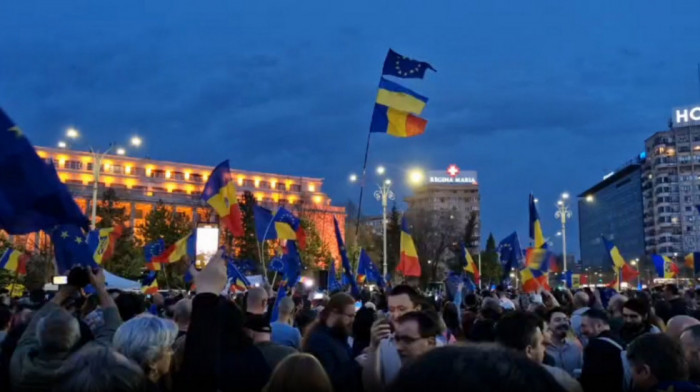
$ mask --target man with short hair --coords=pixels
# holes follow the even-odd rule
[[[678,286],[674,284],[666,284],[664,287],[664,298],[668,304],[665,314],[659,314],[658,316],[662,318],[664,322],[668,322],[672,317],[682,315],[688,315],[688,308],[687,304],[685,300],[680,294]]]
[[[391,383],[398,374],[401,368],[401,358],[397,349],[396,343],[392,337],[392,330],[396,331],[398,320],[401,316],[409,312],[421,310],[422,299],[419,293],[413,288],[407,285],[398,285],[392,289],[388,296],[388,305],[389,311],[386,317],[381,317],[373,323],[371,330],[371,339],[366,362],[363,368],[363,381],[366,391],[378,391],[383,390],[385,386]]]
[[[688,364],[689,376],[690,381],[697,383],[700,383],[700,325],[695,325],[686,329],[680,336],[680,342],[683,349],[687,364]]]
[[[177,324],[178,328],[178,333],[177,337],[179,338],[186,335],[189,326],[192,309],[192,300],[187,298],[183,298],[173,305],[172,309],[173,313],[173,321]]]
[[[275,343],[271,341],[271,334],[272,330],[269,321],[265,315],[256,315],[247,317],[244,326],[244,330],[249,336],[263,355],[270,368],[274,370],[281,361],[288,356],[298,352],[296,349]]]
[[[544,322],[532,312],[520,311],[515,311],[506,314],[497,322],[495,328],[496,342],[501,345],[510,349],[523,353],[527,358],[544,367],[561,386],[566,390],[570,392],[582,391],[580,384],[563,370],[559,368],[545,365],[543,362],[545,355],[545,339],[542,330],[544,327]]]
[[[272,341],[278,344],[294,348],[299,349],[301,342],[301,335],[299,329],[292,326],[294,318],[295,305],[293,299],[289,297],[286,297],[279,301],[278,312],[278,320],[271,323],[272,332],[271,337]]]
[[[674,339],[679,339],[684,331],[691,327],[696,325],[700,325],[700,321],[690,316],[684,315],[679,315],[673,317],[669,319],[667,324],[665,333]]]
[[[254,315],[263,315],[267,313],[268,305],[268,293],[264,288],[260,287],[252,287],[247,291],[246,304],[246,313]]]
[[[571,325],[575,335],[581,342],[584,347],[587,342],[587,338],[582,334],[581,330],[581,326],[583,314],[589,310],[589,298],[588,294],[584,291],[579,291],[574,294],[573,299],[573,306],[574,310],[571,315]]]
[[[546,353],[553,358],[556,366],[566,371],[569,375],[574,376],[575,372],[583,367],[583,354],[580,346],[567,339],[567,335],[571,329],[569,319],[565,312],[560,308],[554,308],[549,311],[547,320],[551,334],[551,342],[547,346]]]
[[[687,365],[683,351],[680,346],[679,342],[664,334],[644,334],[631,343],[627,350],[627,357],[630,363],[634,390],[643,391],[700,391],[698,387],[687,381],[688,377]]]
[[[89,269],[88,274],[92,285],[96,290],[103,313],[104,323],[96,329],[95,339],[82,347],[76,347],[81,338],[78,320],[61,307],[62,303],[74,295],[79,289],[69,285],[63,286],[50,302],[46,303],[33,317],[19,341],[11,360],[10,369],[11,382],[14,391],[43,391],[51,389],[57,377],[57,371],[72,354],[96,345],[110,347],[112,342],[112,337],[121,323],[119,312],[114,301],[106,290],[104,273],[101,269],[95,274]]]
[[[414,359],[436,347],[436,338],[440,333],[439,321],[423,312],[417,311],[413,311],[404,314],[398,318],[394,339],[399,354],[403,363]]]
[[[583,359],[583,365],[580,380],[582,386],[586,391],[607,392],[617,392],[622,388],[624,377],[624,368],[622,363],[621,354],[623,347],[614,339],[610,329],[608,314],[601,310],[593,308],[583,314],[581,322],[581,332],[588,339],[588,343],[584,350]]]
[[[629,344],[638,337],[647,333],[656,333],[661,332],[649,322],[650,306],[646,300],[637,298],[633,298],[626,301],[623,306],[622,313],[624,321],[620,334],[620,338],[625,346]]]

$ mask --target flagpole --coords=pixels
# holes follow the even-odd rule
[[[360,190],[358,206],[357,217],[356,216],[355,239],[356,243],[360,242],[359,241],[359,228],[362,208],[363,194],[365,184],[366,180],[366,171],[370,146],[371,136],[372,133],[371,130],[368,134],[365,152],[363,164],[361,184],[360,185]]]
[[[482,272],[481,257],[481,250],[478,255],[478,260],[479,276],[478,283],[480,289],[481,287],[481,276]]]

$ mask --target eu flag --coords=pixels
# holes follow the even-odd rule
[[[58,224],[72,224],[88,229],[88,220],[76,204],[67,188],[59,179],[53,167],[40,158],[19,127],[0,109],[0,228],[11,234],[24,234],[41,230],[48,231]]]
[[[340,231],[339,224],[337,220],[334,215],[334,220],[335,232],[336,238],[344,272],[343,273],[343,277],[348,281],[351,286],[351,292],[353,296],[357,298],[360,293],[354,277],[352,272],[352,268],[348,257],[346,248]]]
[[[160,238],[155,241],[144,246],[144,256],[147,263],[151,262],[153,257],[162,254],[165,250],[165,244],[164,239]]]
[[[427,69],[430,69],[436,71],[429,63],[408,58],[397,53],[390,49],[385,60],[383,68],[383,75],[389,75],[404,78],[423,78]]]
[[[342,290],[342,286],[341,284],[337,279],[335,264],[335,260],[331,260],[329,267],[328,282],[328,289],[329,293],[331,293]]]
[[[519,269],[523,263],[523,255],[517,234],[517,232],[513,232],[513,233],[501,241],[498,246],[498,252],[500,255],[500,261],[504,271],[504,280],[508,277],[509,271],[513,268]]]
[[[302,266],[301,258],[296,245],[295,241],[287,241],[286,246],[286,253],[283,257],[285,263],[284,272],[284,279],[287,288],[293,288],[299,280],[301,276]]]
[[[59,274],[64,274],[76,265],[86,267],[97,268],[98,266],[93,257],[93,254],[88,245],[86,237],[80,228],[74,225],[59,225],[51,233],[51,238],[54,246],[56,263],[57,270]]]

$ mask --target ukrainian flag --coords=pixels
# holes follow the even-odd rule
[[[215,167],[210,175],[201,197],[204,200],[214,209],[221,219],[224,224],[234,236],[239,237],[244,236],[244,232],[241,212],[238,205],[236,189],[230,173],[229,161],[227,159]]]
[[[0,258],[0,268],[15,272],[19,275],[26,275],[26,266],[29,256],[23,252],[9,248],[3,253],[4,254]]]
[[[687,255],[686,255],[684,260],[687,267],[694,271],[695,275],[700,269],[700,252],[694,252]]]
[[[410,137],[417,136],[424,133],[427,125],[427,120],[413,115],[408,112],[402,111],[377,103],[375,105],[370,128],[370,132],[375,133],[385,133],[397,137]]]
[[[478,282],[480,281],[480,273],[477,266],[465,245],[462,245],[463,251],[465,255],[466,266],[464,267],[464,271],[467,272],[471,273],[474,275],[474,279]]]
[[[529,216],[530,220],[529,233],[532,240],[535,248],[541,248],[545,243],[541,223],[537,209],[534,195],[530,193],[529,198]]]
[[[378,93],[376,100],[376,103],[382,105],[401,111],[419,115],[421,114],[427,104],[428,98],[417,93],[396,83],[381,77]]]
[[[401,224],[400,249],[400,262],[396,269],[397,271],[402,272],[404,276],[410,276],[421,277],[421,269],[415,245],[411,235],[409,227],[405,216],[403,216]]]
[[[151,271],[143,280],[141,290],[145,294],[154,294],[158,292],[159,288],[157,280],[157,275],[155,271]]]

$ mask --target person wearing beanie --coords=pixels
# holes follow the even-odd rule
[[[623,306],[622,313],[624,322],[619,336],[625,345],[630,344],[633,340],[642,335],[648,333],[658,333],[661,331],[656,327],[651,325],[650,321],[650,305],[646,300],[638,298],[633,298],[626,301]]]
[[[271,341],[271,337],[272,329],[269,320],[266,315],[260,315],[248,314],[244,326],[244,331],[248,334],[262,354],[270,368],[274,370],[278,363],[287,357],[298,352],[297,350],[291,347],[278,344]]]

